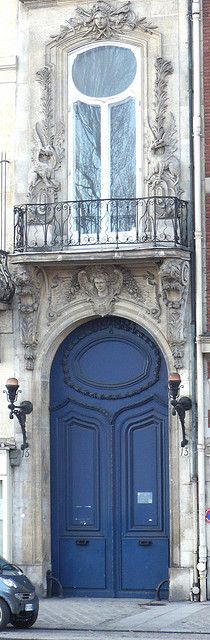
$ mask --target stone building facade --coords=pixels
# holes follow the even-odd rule
[[[2,391],[7,377],[15,376],[20,382],[23,398],[33,402],[33,412],[26,418],[28,448],[21,450],[22,435],[18,420],[9,421],[6,401],[2,401],[1,440],[1,484],[4,506],[1,553],[12,558],[31,576],[42,594],[46,589],[46,572],[50,569],[60,581],[66,594],[151,597],[160,583],[171,599],[196,598],[198,583],[202,599],[206,600],[206,574],[205,515],[202,501],[203,483],[197,484],[197,469],[203,474],[205,450],[208,457],[208,440],[199,442],[200,454],[197,467],[196,429],[195,302],[195,282],[193,229],[194,223],[192,123],[193,109],[191,65],[193,37],[201,3],[184,0],[146,0],[121,3],[99,1],[85,5],[69,0],[11,0],[3,19],[0,60],[1,121],[6,123],[1,132],[2,201],[1,214],[2,239],[1,294],[1,369]],[[186,412],[176,404],[172,414],[167,381],[173,372],[180,375],[179,394],[191,400]],[[202,402],[205,425],[208,407]],[[201,398],[206,394],[204,377]]]

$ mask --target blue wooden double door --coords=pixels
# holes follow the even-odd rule
[[[65,595],[103,597],[154,597],[157,585],[168,578],[169,550],[168,459],[167,392],[167,378],[165,362],[157,346],[151,337],[137,325],[123,318],[108,317],[93,320],[82,325],[69,335],[59,347],[52,364],[50,401],[51,421],[51,501],[52,571],[62,584]]]

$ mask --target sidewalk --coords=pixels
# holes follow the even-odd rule
[[[145,632],[148,638],[151,633],[160,638],[159,633],[173,633],[190,634],[195,637],[201,633],[209,637],[210,627],[210,603],[173,602],[124,599],[112,599],[64,598],[40,599],[40,609],[39,616],[34,626],[29,630],[18,631],[9,626],[6,631],[1,632],[1,639],[5,638],[14,640],[40,638],[93,638],[97,637],[118,638],[128,637],[126,633],[131,632],[131,636],[137,640],[139,632]],[[56,630],[63,630],[62,634],[56,634]],[[70,634],[64,634],[68,631],[75,632]],[[104,637],[102,632],[108,632]]]

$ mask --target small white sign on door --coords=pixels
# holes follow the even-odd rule
[[[152,504],[153,500],[152,492],[137,492],[137,504]]]

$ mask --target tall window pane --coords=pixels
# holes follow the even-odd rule
[[[142,146],[140,126],[141,118],[142,55],[139,47],[106,42],[88,46],[69,54],[69,187],[70,200],[76,201],[72,208],[72,228],[75,240],[83,243],[105,242],[107,238],[114,243],[116,234],[122,231],[125,235],[125,240],[132,239],[136,228],[136,196],[142,193]],[[138,147],[135,146],[138,138]]]
[[[113,106],[111,108],[110,142],[111,152],[111,169],[110,180],[111,198],[117,198],[128,199],[135,198],[136,192],[136,128],[135,101],[131,98],[126,101]],[[112,216],[111,226],[113,231],[116,225],[121,230],[131,230],[135,225],[135,204],[131,202],[127,203],[119,202],[117,210],[115,206]]]
[[[118,104],[111,107],[111,124],[110,128],[111,156],[111,197],[128,198],[135,197],[136,189],[136,136],[135,113],[135,103],[133,99],[128,99],[127,101]]]
[[[75,123],[75,199],[80,200],[95,198],[100,198],[101,166],[101,154],[100,131],[100,108],[95,105],[90,105],[82,102],[78,102],[74,105]]]

